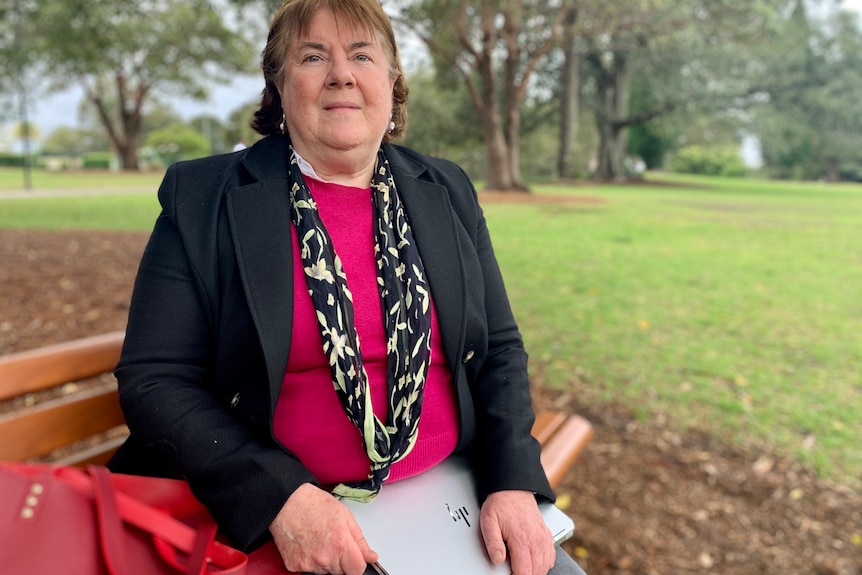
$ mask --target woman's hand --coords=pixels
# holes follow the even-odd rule
[[[339,575],[364,575],[367,564],[377,561],[379,555],[370,548],[353,516],[348,509],[330,494],[310,484],[306,483],[299,487],[288,499],[269,528],[285,566],[289,571]]]
[[[482,507],[480,515],[480,526],[486,548],[493,563],[500,564],[506,560],[508,550],[511,568],[513,575],[547,575],[554,564],[556,554],[552,535],[544,521],[533,494],[525,491],[501,491],[490,494]]]

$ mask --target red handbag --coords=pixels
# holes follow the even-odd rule
[[[249,556],[215,539],[216,525],[209,513],[195,498],[184,481],[115,474],[103,467],[91,466],[86,469],[45,464],[3,463],[0,468],[0,570],[5,575],[126,575],[187,574],[246,575]]]

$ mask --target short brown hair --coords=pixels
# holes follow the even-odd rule
[[[408,90],[398,52],[391,20],[383,10],[378,0],[285,0],[272,19],[267,42],[262,54],[261,63],[265,84],[259,108],[254,115],[251,127],[264,136],[281,132],[280,126],[283,117],[282,102],[277,88],[283,77],[286,54],[291,41],[305,32],[315,14],[322,9],[329,9],[336,15],[341,16],[358,28],[378,34],[383,43],[383,47],[389,61],[390,73],[394,79],[392,119],[396,127],[384,136],[385,142],[403,135],[406,126]]]

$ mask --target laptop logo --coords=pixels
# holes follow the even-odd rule
[[[472,527],[468,518],[469,512],[465,506],[453,510],[448,503],[445,506],[449,514],[455,522],[464,521],[468,527]]]

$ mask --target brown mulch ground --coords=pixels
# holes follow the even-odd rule
[[[559,491],[577,525],[576,536],[566,545],[589,574],[676,574],[680,573],[862,575],[862,497],[858,492],[817,478],[811,471],[763,449],[737,450],[701,434],[676,435],[657,425],[637,421],[625,408],[580,404],[576,390],[567,395],[538,389],[536,403],[584,414],[594,423],[596,435]],[[0,230],[0,354],[123,328],[136,267],[148,234],[108,232],[48,232]]]

